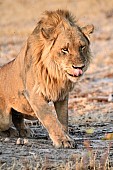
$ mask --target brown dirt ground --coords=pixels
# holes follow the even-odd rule
[[[109,0],[58,0],[40,0],[42,1],[34,0],[14,0],[16,1],[8,0],[0,1],[0,66],[15,58],[27,37],[31,32],[35,26],[39,17],[44,10],[57,9],[59,8],[68,9],[73,12],[76,16],[79,24],[82,25],[93,23],[95,27],[95,32],[91,37],[91,46],[93,59],[89,69],[81,82],[77,84],[74,91],[70,94],[69,107],[69,131],[73,138],[78,142],[78,149],[55,149],[52,144],[45,129],[39,124],[33,123],[29,126],[37,133],[38,137],[26,140],[26,144],[17,145],[17,138],[7,138],[0,136],[0,169],[9,170],[7,169],[21,170],[55,169],[67,170],[76,169],[76,170],[83,169],[108,169],[108,163],[109,165],[109,169],[113,169],[113,103],[107,100],[109,95],[113,93],[113,0],[109,1]],[[51,103],[49,107],[53,107]],[[28,125],[30,122],[26,121]]]

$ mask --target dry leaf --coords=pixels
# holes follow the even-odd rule
[[[93,134],[94,133],[94,129],[92,128],[88,128],[90,129],[86,129],[86,133],[89,134]]]
[[[104,140],[113,140],[113,133],[108,133],[107,135],[106,133],[103,139]]]

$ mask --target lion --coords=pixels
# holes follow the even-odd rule
[[[95,26],[89,25],[82,27],[78,26],[76,21],[73,15],[67,10],[58,10],[54,11],[46,11],[43,16],[39,21],[36,27],[28,38],[24,46],[16,58],[12,61],[5,65],[0,68],[0,131],[6,131],[10,128],[13,122],[20,135],[27,135],[27,131],[26,127],[24,123],[24,118],[31,119],[38,119],[47,130],[52,141],[54,146],[57,148],[71,148],[75,147],[75,141],[69,136],[68,131],[68,100],[69,92],[71,91],[87,69],[90,63],[91,58],[90,47],[89,35],[93,32]],[[56,116],[52,111],[48,104],[51,100],[54,104],[56,112]]]

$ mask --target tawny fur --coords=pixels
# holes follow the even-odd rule
[[[0,130],[7,130],[10,126],[13,118],[13,122],[19,131],[19,126],[16,126],[18,117],[12,110],[13,109],[19,113],[22,113],[23,117],[27,117],[31,116],[39,119],[48,131],[50,136],[54,143],[57,147],[61,147],[63,140],[64,142],[63,147],[69,147],[73,146],[67,141],[71,141],[68,135],[64,134],[64,130],[67,134],[67,118],[68,120],[67,110],[68,104],[67,106],[68,94],[73,88],[76,83],[79,79],[79,76],[73,76],[75,69],[73,66],[78,67],[84,66],[82,70],[83,74],[87,69],[91,58],[89,46],[90,44],[88,38],[89,34],[93,31],[93,26],[88,26],[81,28],[78,26],[74,18],[70,12],[63,10],[59,10],[55,11],[46,11],[44,15],[38,23],[32,34],[29,37],[25,45],[15,60],[7,64],[0,69]],[[58,119],[51,113],[47,104],[48,101],[53,101],[54,103]],[[17,123],[21,123],[24,130],[23,121]],[[61,51],[63,50],[67,49],[66,53]],[[51,124],[56,124],[54,125],[51,128]],[[58,132],[54,129],[57,128]]]

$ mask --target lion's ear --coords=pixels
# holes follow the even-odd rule
[[[94,26],[92,25],[88,25],[84,27],[82,27],[82,32],[87,36],[89,36],[89,34],[93,33],[94,30]]]
[[[53,33],[53,29],[52,28],[48,28],[44,29],[46,28],[41,28],[41,33],[43,37],[43,38],[48,39],[50,38],[52,33]]]

